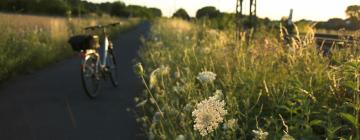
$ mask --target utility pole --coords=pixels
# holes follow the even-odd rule
[[[236,13],[235,17],[236,31],[236,39],[239,39],[240,38],[241,24],[242,12],[242,8],[243,0],[237,0],[236,3]]]
[[[256,0],[250,0],[250,11],[249,15],[250,21],[250,28],[254,28],[255,30],[256,26],[256,15],[257,17],[256,12],[256,4],[257,4]]]
[[[237,0],[236,3],[236,13],[235,17],[236,27],[236,39],[240,39],[241,38],[240,34],[241,30],[244,30],[248,36],[249,33],[249,29],[253,29],[254,30],[253,34],[255,31],[256,27],[257,7],[257,1],[255,0],[249,0],[250,2],[249,9],[248,23],[243,24],[242,20],[243,16],[243,4],[244,0]],[[252,36],[254,35],[249,35]]]

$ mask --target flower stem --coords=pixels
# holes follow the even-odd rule
[[[152,94],[152,93],[147,84],[144,78],[144,76],[141,76],[142,81],[146,88],[149,94],[154,101],[155,103],[155,105],[160,113],[163,118],[164,116],[157,102]]]

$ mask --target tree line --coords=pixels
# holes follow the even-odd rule
[[[3,12],[21,13],[26,14],[41,14],[45,15],[66,16],[82,16],[86,15],[95,14],[101,16],[105,14],[113,16],[122,17],[141,17],[146,18],[161,17],[162,13],[160,9],[156,8],[150,8],[141,6],[131,5],[126,5],[120,1],[113,2],[95,3],[90,2],[81,0],[0,0],[0,11]]]
[[[99,16],[106,15],[121,17],[137,17],[148,18],[161,17],[162,13],[160,9],[156,8],[150,8],[141,6],[133,5],[126,5],[120,1],[113,2],[95,3],[90,2],[81,0],[0,0],[0,12],[24,13],[27,14],[38,14],[62,16],[82,16],[86,15],[95,14]],[[223,29],[233,26],[235,17],[234,13],[225,13],[221,12],[213,6],[207,6],[197,10],[195,18],[191,18],[184,8],[178,9],[173,15],[173,17],[180,18],[187,20],[195,19],[204,19],[208,20],[210,24],[216,28]],[[343,29],[352,30],[356,30],[360,29],[360,5],[352,5],[346,8],[347,19],[335,18],[330,19],[324,22],[317,22],[316,28],[320,29],[335,30]],[[299,22],[311,22],[313,21],[303,20]],[[262,19],[257,19],[258,21],[262,21]]]
[[[360,5],[350,5],[352,6],[348,6],[345,12],[347,16],[347,18],[346,19],[336,18],[332,18],[327,21],[323,22],[317,22],[315,28],[319,29],[334,30],[344,29],[349,30],[359,30],[360,28]],[[196,12],[196,18],[197,20],[206,19],[212,21],[211,23],[217,28],[222,29],[232,25],[234,21],[235,15],[232,13],[225,13],[221,12],[217,9],[216,8],[211,6],[207,6],[200,9]],[[180,18],[187,20],[190,20],[191,18],[188,14],[184,9],[178,9],[173,15],[173,17]],[[271,21],[267,18],[263,19],[259,18],[257,18],[258,24],[268,25]],[[298,23],[310,23],[315,22],[304,19],[297,22]],[[245,23],[246,23],[247,18],[243,18]]]
[[[360,5],[350,5],[352,6],[348,6],[345,12],[347,16],[347,18],[346,19],[336,18],[332,18],[327,21],[322,22],[318,22],[315,27],[319,29],[336,30],[344,29],[349,30],[359,30],[360,28]],[[307,20],[303,20],[304,23]]]

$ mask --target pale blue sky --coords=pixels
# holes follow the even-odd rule
[[[294,9],[294,13],[293,17],[295,20],[304,19],[304,18],[314,20],[327,20],[330,18],[335,17],[346,18],[345,11],[347,6],[352,5],[360,5],[360,0],[258,0],[258,16],[263,17],[268,17],[272,19],[279,19],[283,16],[287,16],[289,14],[289,10],[292,8]],[[173,14],[173,12],[180,8],[186,9],[190,16],[194,16],[197,10],[202,7],[207,6],[214,6],[224,12],[234,12],[236,0],[121,0],[128,5],[131,4],[141,5],[149,7],[156,7],[162,10],[164,16],[168,16]],[[116,1],[118,0],[87,0],[93,2]],[[248,0],[245,0],[245,5],[248,5]]]

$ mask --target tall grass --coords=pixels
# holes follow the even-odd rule
[[[272,33],[274,29],[262,30],[259,36],[248,45],[244,41],[236,42],[232,31],[223,31],[213,30],[200,25],[179,20],[169,20],[161,19],[153,24],[150,38],[144,41],[144,46],[139,53],[139,60],[144,68],[143,74],[144,82],[149,88],[142,96],[136,98],[137,106],[141,111],[138,115],[138,120],[142,125],[149,139],[260,139],[337,139],[341,138],[350,139],[356,139],[360,138],[359,112],[360,108],[359,94],[360,78],[360,65],[359,50],[354,47],[342,49],[334,49],[332,57],[324,57],[309,38],[297,48],[286,48]],[[209,74],[205,75],[200,72],[208,72],[216,74],[215,80],[211,81],[213,75]],[[199,130],[199,123],[207,129],[203,131]],[[203,82],[204,78],[208,78],[209,82]],[[225,103],[222,109],[221,101]],[[218,111],[225,109],[226,113]],[[209,132],[207,134],[201,133],[205,131]]]
[[[81,28],[92,25],[115,22],[121,21],[115,18],[83,19],[72,19],[70,20],[65,18],[38,16],[7,14],[0,13],[0,67],[0,82],[5,80],[14,75],[21,73],[27,73],[43,67],[49,64],[71,56],[73,52],[66,42],[71,35],[85,33]],[[129,21],[122,20],[125,24],[116,31],[123,30],[135,25],[137,21],[133,20]]]

